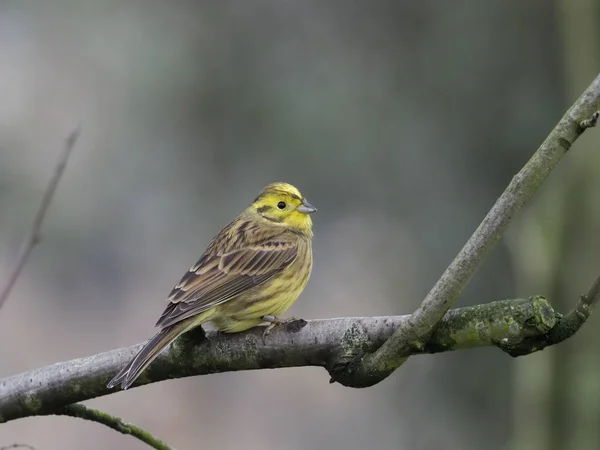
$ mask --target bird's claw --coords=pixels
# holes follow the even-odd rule
[[[262,335],[263,344],[266,344],[266,338],[277,325],[283,325],[293,323],[298,323],[298,326],[291,330],[288,329],[287,331],[297,332],[298,331],[305,326],[307,322],[302,319],[297,319],[293,317],[282,319],[269,315],[265,315],[262,319],[266,322],[269,322],[269,325],[267,325]]]
[[[274,323],[270,323],[265,329],[262,335],[263,344],[266,344],[266,341],[267,337],[275,326],[278,324]]]
[[[263,344],[266,344],[266,339],[267,337],[271,332],[274,327],[279,324],[283,322],[282,321],[276,317],[271,315],[266,315],[262,318],[264,322],[269,322],[269,324],[265,329],[262,335]]]

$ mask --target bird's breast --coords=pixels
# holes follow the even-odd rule
[[[257,320],[266,315],[278,316],[284,314],[297,299],[306,286],[312,270],[312,252],[310,241],[299,243],[296,259],[279,273],[266,282],[230,301],[219,306],[219,316],[229,316],[232,320],[248,321]]]

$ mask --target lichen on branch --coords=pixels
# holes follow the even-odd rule
[[[391,316],[387,317],[358,317],[308,321],[304,327],[294,327],[293,323],[274,330],[264,344],[261,329],[255,329],[235,334],[208,334],[205,338],[201,332],[182,336],[150,366],[132,387],[170,379],[221,372],[283,367],[314,366],[324,367],[332,374],[346,370],[349,363],[377,349],[399,328],[406,326],[409,316]],[[50,414],[70,404],[117,392],[106,388],[106,383],[139,349],[142,344],[56,364],[0,380],[0,423],[27,416]],[[514,299],[455,309],[447,313],[424,347],[411,353],[434,353],[486,346],[498,346],[501,341],[517,345],[522,341],[546,334],[554,326],[556,314],[544,297],[533,297],[529,299]]]

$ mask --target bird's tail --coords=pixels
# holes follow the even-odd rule
[[[159,354],[167,347],[180,335],[200,324],[196,317],[194,317],[177,323],[164,328],[148,341],[137,354],[107,385],[109,389],[120,384],[123,390],[127,389]]]

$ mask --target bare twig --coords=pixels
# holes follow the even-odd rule
[[[600,74],[591,84],[558,123],[539,148],[512,181],[485,217],[480,225],[411,316],[406,327],[399,328],[375,353],[358,358],[346,367],[332,374],[333,379],[345,385],[355,387],[365,387],[373,385],[384,379],[403,364],[414,348],[420,348],[424,346],[436,325],[452,305],[490,252],[494,248],[513,218],[526,202],[531,199],[545,179],[568,151],[577,138],[588,128],[596,123],[598,116],[595,112],[600,105]],[[582,121],[582,116],[591,118]]]
[[[25,448],[29,450],[36,450],[35,447],[31,446],[32,445],[18,443],[14,443],[9,445],[0,447],[0,450],[8,450],[21,448]]]
[[[131,388],[168,379],[222,372],[284,367],[319,366],[327,368],[331,372],[362,354],[373,351],[389,338],[397,328],[402,328],[408,323],[409,316],[359,317],[308,321],[302,329],[296,329],[294,322],[273,331],[265,345],[262,339],[262,329],[256,329],[234,334],[208,334],[203,340],[200,333],[190,332],[183,336],[154,361]],[[106,382],[140,350],[141,344],[57,364],[0,380],[0,423],[33,415],[51,414],[67,405],[116,392],[106,388]],[[413,353],[436,353],[483,346],[497,346],[500,341],[517,346],[523,339],[547,334],[556,324],[556,315],[547,301],[542,297],[535,296],[529,299],[506,300],[451,310],[444,317],[424,348]]]
[[[64,148],[59,157],[52,176],[46,188],[39,208],[33,222],[31,229],[21,245],[15,266],[0,294],[0,309],[1,309],[17,280],[27,260],[32,249],[40,241],[40,232],[42,223],[52,199],[65,168],[68,159],[80,134],[80,127],[78,127],[70,133],[65,142]]]
[[[125,422],[119,418],[98,410],[86,407],[82,404],[72,404],[59,409],[49,414],[56,415],[63,415],[78,418],[95,422],[102,424],[123,434],[130,435],[158,450],[174,450],[168,445],[140,427]]]

